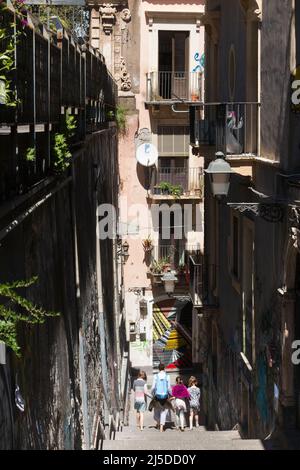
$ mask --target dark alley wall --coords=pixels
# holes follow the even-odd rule
[[[75,156],[70,177],[50,180],[24,202],[21,208],[0,219],[0,282],[28,279],[35,274],[39,277],[39,282],[22,293],[47,310],[62,312],[60,317],[50,318],[43,325],[20,327],[19,334],[22,356],[20,360],[11,352],[7,350],[7,364],[0,367],[0,449],[16,448],[21,449],[70,449],[90,446],[92,429],[95,416],[103,416],[107,405],[111,411],[119,406],[111,399],[106,404],[103,396],[112,397],[117,383],[114,364],[117,360],[115,350],[114,294],[111,287],[113,280],[113,242],[101,242],[101,254],[102,287],[97,286],[96,263],[96,209],[99,202],[116,203],[118,182],[117,161],[117,138],[115,128],[111,127],[88,137],[85,145]],[[43,198],[47,199],[28,214],[6,236],[5,231],[10,221],[16,219]],[[25,401],[25,411],[21,412],[16,406],[14,396],[16,384],[20,386],[20,391]],[[104,312],[99,312],[98,303],[99,288],[103,293]],[[102,332],[99,336],[100,323]]]

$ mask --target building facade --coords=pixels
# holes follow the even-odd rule
[[[209,426],[228,430],[238,424],[244,436],[265,438],[279,427],[294,428],[300,426],[299,401],[299,368],[292,360],[294,341],[299,339],[298,283],[299,277],[298,225],[299,157],[299,115],[295,95],[300,46],[299,37],[300,24],[299,1],[207,0],[205,14],[201,22],[205,25],[206,56],[205,79],[205,107],[197,107],[198,150],[204,155],[206,168],[216,151],[222,151],[234,171],[228,196],[221,199],[213,197],[209,185],[205,185],[205,282],[201,325],[203,342],[201,346],[204,368],[204,405]]]
[[[189,142],[189,103],[203,101],[204,79],[204,28],[201,24],[201,18],[204,12],[204,2],[148,2],[138,1],[93,4],[91,36],[93,46],[98,46],[119,86],[119,106],[126,112],[126,131],[119,141],[120,186],[121,190],[119,231],[129,244],[128,257],[124,265],[124,276],[128,338],[130,338],[130,353],[133,366],[156,366],[161,359],[171,368],[189,367],[196,359],[196,347],[192,351],[192,322],[197,320],[189,292],[190,276],[190,254],[199,257],[203,247],[202,212],[203,190],[203,159],[197,155],[193,155]],[[158,158],[152,166],[138,164],[136,157],[137,149],[146,143],[154,145],[158,152]],[[167,295],[162,277],[167,269],[177,276],[174,294]],[[191,215],[183,217],[185,205]]]

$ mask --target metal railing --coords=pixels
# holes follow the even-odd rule
[[[202,94],[203,74],[200,72],[189,72],[159,71],[157,72],[151,72],[147,74],[147,94],[146,101],[150,102],[154,102],[167,100],[176,101],[202,101]]]
[[[151,177],[151,186],[150,188],[152,195],[173,195],[172,190],[176,189],[176,194],[186,195],[195,195],[202,198],[204,186],[204,177],[203,168],[192,168],[178,167],[174,168],[166,167],[161,167],[158,169],[153,169]]]
[[[62,131],[67,113],[74,115],[77,125],[74,135],[70,141],[71,145],[78,144],[85,139],[86,134],[100,129],[106,126],[108,112],[115,109],[117,93],[117,86],[109,72],[102,56],[87,44],[79,45],[66,31],[60,32],[47,31],[45,26],[38,24],[34,27],[22,26],[17,21],[17,28],[22,32],[15,41],[15,68],[9,73],[10,87],[17,97],[16,106],[12,107],[0,103],[0,203],[26,191],[35,184],[51,174],[54,167],[54,156],[53,145],[55,133]],[[13,21],[12,13],[7,10],[1,12],[3,23],[8,29]],[[35,158],[29,162],[26,156],[29,148],[35,148]],[[6,45],[1,43],[1,50]]]
[[[256,102],[250,103],[235,102],[237,103],[208,103],[200,105],[191,110],[191,124],[190,129],[191,135],[190,144],[197,146],[215,146],[216,150],[220,151],[230,155],[242,155],[244,154],[257,155],[258,151],[258,128],[260,104]]]
[[[158,262],[164,261],[169,264],[170,264],[173,269],[177,269],[181,267],[188,266],[189,258],[192,255],[198,256],[201,252],[200,245],[191,245],[187,244],[182,240],[174,240],[173,244],[168,244],[170,245],[160,243],[157,245],[155,245],[152,251],[152,259]]]

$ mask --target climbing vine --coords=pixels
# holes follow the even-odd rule
[[[29,287],[37,282],[38,278],[36,276],[26,281],[18,281],[10,283],[6,283],[0,284],[0,296],[8,301],[4,304],[0,304],[0,341],[4,342],[9,347],[14,351],[17,357],[21,356],[20,351],[20,347],[18,343],[17,332],[18,323],[23,322],[27,324],[40,324],[44,323],[47,317],[55,317],[61,315],[56,312],[47,312],[42,308],[37,306],[29,300],[18,294],[17,290],[23,288]]]

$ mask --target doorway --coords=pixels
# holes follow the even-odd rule
[[[159,90],[160,96],[164,99],[175,99],[173,98],[187,99],[188,95],[188,73],[189,51],[189,32],[183,31],[159,31],[159,56],[158,60],[159,80]]]

